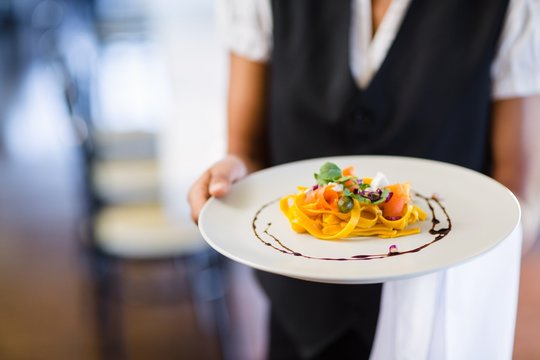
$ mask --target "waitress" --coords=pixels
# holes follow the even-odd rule
[[[522,137],[527,114],[522,110],[540,90],[540,45],[533,41],[540,36],[538,3],[533,0],[451,0],[430,1],[426,0],[229,0],[222,3],[225,36],[231,52],[228,106],[228,155],[208,169],[193,186],[189,195],[194,221],[208,196],[224,196],[234,182],[254,171],[273,165],[321,156],[376,154],[420,157],[458,164],[490,175],[520,195],[526,170]],[[382,284],[362,285],[337,285],[309,282],[258,271],[256,275],[271,303],[269,359],[366,359],[370,357],[379,317]],[[511,351],[512,339],[501,339],[499,347]],[[405,352],[400,355],[416,358],[417,354]],[[435,349],[430,354],[445,356]]]

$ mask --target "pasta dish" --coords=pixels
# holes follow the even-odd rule
[[[354,167],[348,167],[342,170],[335,164],[327,162],[320,169],[319,173],[314,174],[317,183],[310,187],[298,187],[298,193],[284,196],[280,201],[280,209],[288,219],[293,230],[299,233],[308,233],[317,238],[328,240],[350,237],[373,236],[384,238],[391,238],[420,233],[420,227],[410,227],[409,225],[425,220],[427,216],[423,210],[412,202],[410,194],[410,183],[400,183],[390,184],[383,174],[378,173],[372,178],[360,178],[354,175]]]

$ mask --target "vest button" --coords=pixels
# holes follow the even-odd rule
[[[362,109],[356,113],[356,122],[357,124],[368,128],[374,125],[375,125],[375,123],[373,115],[368,110]]]
[[[372,113],[368,110],[364,108],[357,108],[352,117],[349,121],[348,128],[350,132],[356,136],[364,136],[369,134],[373,132],[373,128],[375,125],[375,119]]]

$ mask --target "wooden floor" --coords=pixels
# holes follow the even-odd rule
[[[45,117],[30,111],[24,111],[15,117],[12,112],[0,111],[0,124],[4,131],[0,131],[0,360],[49,360],[98,359],[99,355],[92,289],[85,255],[76,241],[80,196],[75,185],[77,178],[69,141],[64,141],[47,129],[59,125],[54,123],[40,123]],[[177,301],[161,303],[157,306],[144,305],[136,300],[127,302],[122,308],[125,328],[126,351],[129,359],[218,359],[217,342],[198,321],[191,303],[187,297],[182,297],[183,279],[181,269],[164,264],[156,267],[140,266],[127,266],[122,270],[127,280],[122,289],[128,294],[142,283],[152,295],[178,287]],[[262,358],[264,353],[264,324],[265,304],[247,268],[236,265],[232,267],[231,309],[233,329],[231,342],[236,350],[235,359],[253,360]],[[540,342],[536,339],[540,330],[540,247],[536,246],[523,260],[522,276],[514,358],[518,360],[540,359]]]

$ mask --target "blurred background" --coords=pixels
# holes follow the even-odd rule
[[[226,262],[206,246],[188,215],[186,196],[190,183],[224,152],[224,108],[226,55],[216,34],[213,0],[44,0],[0,0],[0,359],[257,359],[264,351],[263,321],[265,304],[246,268]]]
[[[265,349],[265,302],[246,267],[230,263],[206,247],[189,218],[186,197],[188,187],[200,172],[223,154],[225,126],[226,55],[217,32],[214,0],[0,0],[0,359],[262,359]],[[535,339],[540,331],[540,246],[535,246],[524,257],[514,359],[540,359],[540,343]]]

